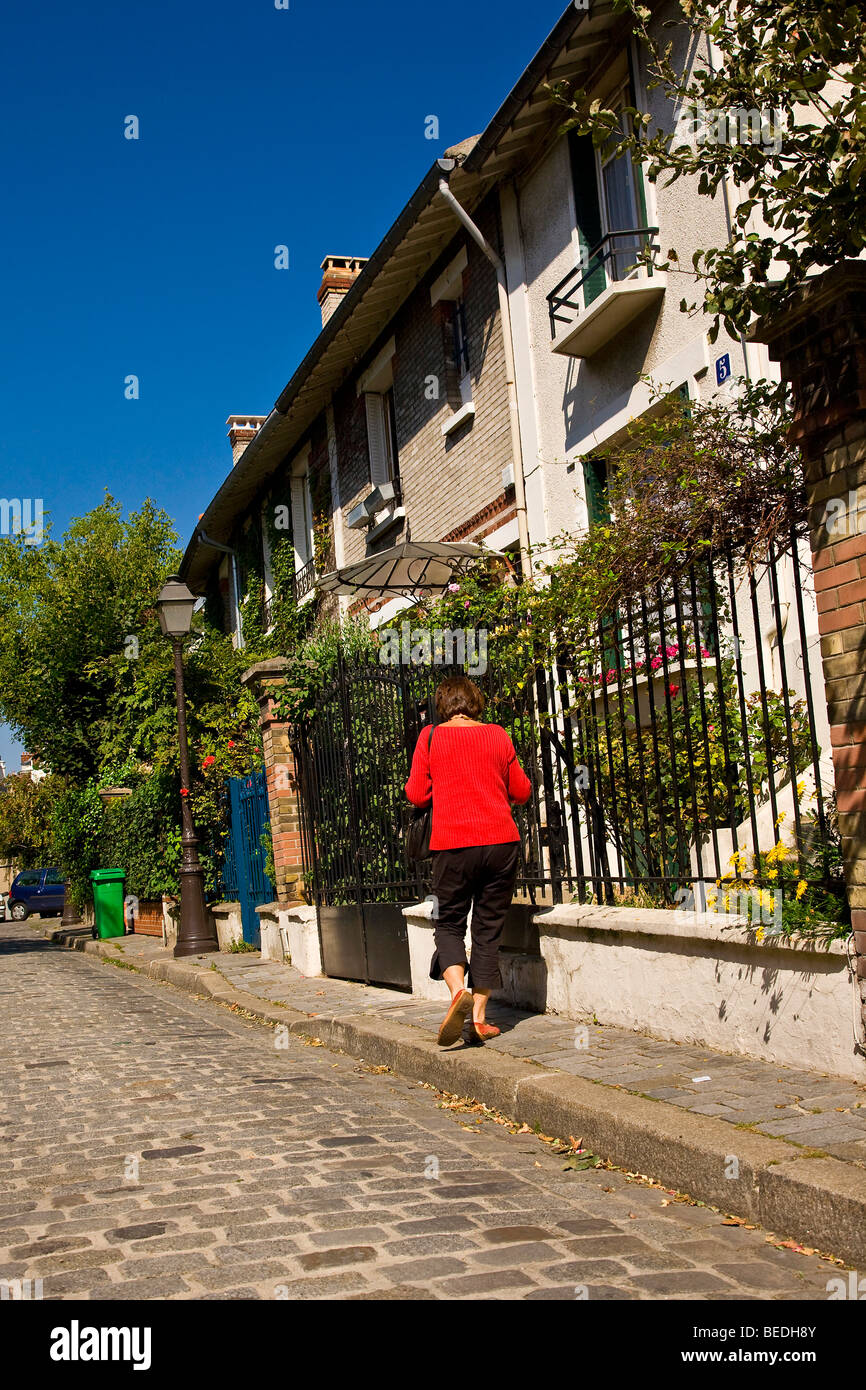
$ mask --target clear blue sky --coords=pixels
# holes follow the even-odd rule
[[[566,7],[565,0],[437,0],[437,4],[295,0],[279,11],[271,0],[150,0],[140,4],[48,2],[7,7],[3,22],[2,125],[5,205],[1,231],[4,325],[1,341],[0,497],[42,498],[56,531],[101,501],[106,488],[129,510],[150,495],[174,517],[183,543],[231,464],[224,423],[230,413],[266,413],[319,330],[319,264],[326,253],[369,255],[441,150],[483,128]],[[0,727],[0,756],[17,768],[18,748]],[[289,246],[290,270],[274,269],[274,246]],[[124,139],[124,119],[133,114],[141,122],[138,141]],[[140,400],[124,399],[124,378],[139,376]],[[440,141],[424,139],[428,115],[440,118]]]

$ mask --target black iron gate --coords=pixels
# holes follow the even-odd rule
[[[312,716],[296,732],[296,752],[301,772],[304,859],[319,921],[324,971],[326,975],[411,988],[408,941],[403,908],[429,892],[428,865],[416,866],[404,857],[404,831],[407,806],[404,789],[418,736],[432,721],[434,685],[457,669],[384,665],[374,660],[350,665],[341,660],[333,678],[321,692]],[[473,676],[488,694],[490,717],[505,725],[534,786],[530,803],[514,812],[521,834],[523,861],[516,886],[526,905],[517,902],[506,925],[505,942],[526,949],[531,931],[528,925],[538,893],[561,902],[568,847],[563,828],[563,765],[558,767],[555,740],[540,737],[535,705],[548,699],[544,681],[517,700],[501,701],[490,672]]]

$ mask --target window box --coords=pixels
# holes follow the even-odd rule
[[[468,420],[473,419],[476,409],[474,402],[468,401],[449,418],[441,427],[443,436],[447,436],[459,428]]]

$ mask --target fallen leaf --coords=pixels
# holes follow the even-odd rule
[[[665,1207],[671,1205],[671,1199],[663,1199],[660,1206]]]

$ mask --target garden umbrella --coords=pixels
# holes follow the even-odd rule
[[[499,556],[500,552],[488,550],[476,543],[460,543],[408,541],[322,576],[317,585],[320,591],[345,595],[376,594],[413,595],[419,590],[441,592],[470,561],[483,555]]]

